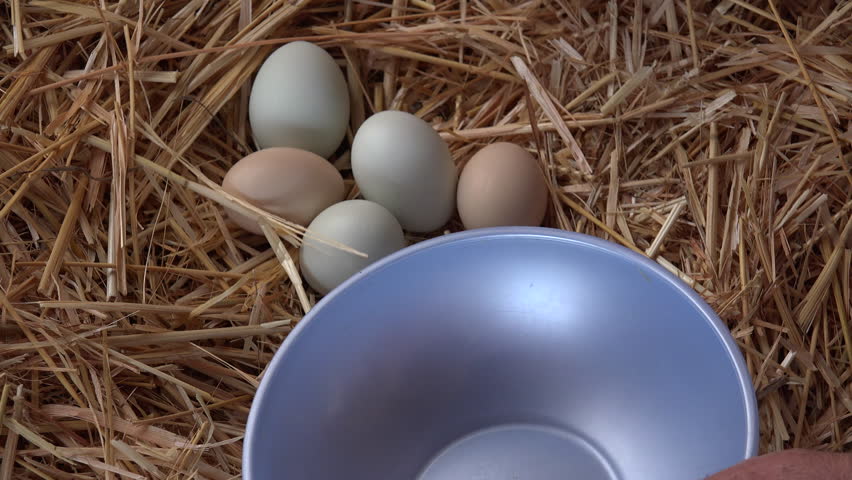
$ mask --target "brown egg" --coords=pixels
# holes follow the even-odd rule
[[[547,189],[543,175],[534,157],[521,147],[510,143],[496,143],[483,148],[473,156],[462,171],[457,188],[457,207],[462,221],[466,229],[500,226],[539,226],[542,222],[546,211],[547,201]]]
[[[344,197],[344,185],[342,177],[336,168],[325,159],[311,152],[292,148],[278,147],[265,149],[251,154],[238,161],[228,172],[223,181],[222,186],[225,191],[254,205],[286,219],[302,225],[307,225],[322,211],[333,204],[342,201]],[[229,217],[242,228],[256,234],[263,234],[255,220],[233,211],[228,210]]]

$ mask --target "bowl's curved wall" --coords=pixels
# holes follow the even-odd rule
[[[700,478],[755,454],[757,439],[756,407],[751,384],[741,356],[724,325],[694,292],[653,262],[613,244],[588,236],[538,228],[509,228],[465,232],[421,243],[377,263],[326,297],[294,331],[273,359],[255,399],[247,430],[244,459],[244,480],[415,479],[432,458],[453,442],[479,430],[510,424],[535,424],[570,432],[598,446],[621,479],[687,480]]]

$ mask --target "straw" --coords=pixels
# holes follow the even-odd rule
[[[316,2],[245,1],[79,2],[60,0],[11,0],[0,7],[0,90],[0,480],[76,478],[239,479],[242,439],[253,394],[272,355],[320,296],[300,279],[299,245],[314,233],[224,192],[219,185],[228,168],[254,148],[246,116],[252,75],[275,47],[299,40],[313,41],[335,56],[349,84],[353,112],[347,139],[330,160],[346,178],[349,199],[359,195],[350,171],[349,146],[357,127],[375,111],[393,107],[423,116],[447,142],[460,169],[481,146],[498,141],[514,142],[537,154],[550,186],[548,225],[606,238],[651,258],[700,293],[720,315],[742,349],[760,400],[761,452],[791,447],[843,450],[852,446],[852,279],[852,158],[849,2],[658,0],[622,2],[415,0]],[[259,220],[265,235],[246,234],[228,219],[226,208]],[[413,242],[463,228],[456,217],[438,233],[408,237]],[[344,244],[315,238],[358,255]]]

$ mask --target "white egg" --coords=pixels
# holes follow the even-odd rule
[[[257,73],[251,92],[249,104],[249,120],[255,140],[261,149],[273,147],[289,147],[310,151],[327,159],[337,149],[345,135],[349,119],[350,105],[347,85],[341,70],[331,56],[323,49],[311,43],[299,41],[287,44],[274,51],[264,62]]]
[[[328,207],[315,218],[308,227],[309,236],[305,238],[300,251],[300,260],[301,270],[306,280],[314,289],[324,295],[370,264],[404,247],[405,240],[401,226],[394,216],[386,209],[380,205],[366,200],[348,200]],[[337,242],[367,255],[367,259],[323,243],[315,238]]]
[[[392,212],[406,230],[417,232],[431,232],[443,226],[451,217],[455,207],[457,172],[446,144],[431,126],[414,115],[399,111],[384,111],[374,115],[365,121],[357,132],[352,145],[351,160],[354,177],[364,197],[382,205]]]

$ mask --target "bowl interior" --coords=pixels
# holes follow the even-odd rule
[[[678,480],[699,479],[753,455],[756,444],[755,407],[750,382],[735,344],[717,318],[693,292],[652,262],[607,242],[581,235],[540,229],[471,232],[414,246],[368,270],[328,297],[290,337],[272,362],[254,403],[247,433],[244,472],[246,480],[286,479],[507,479],[550,480],[574,473],[587,480],[636,479]]]

